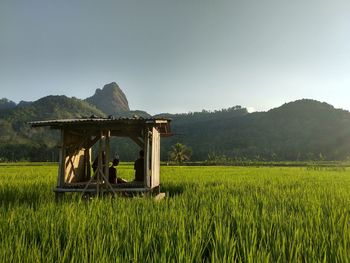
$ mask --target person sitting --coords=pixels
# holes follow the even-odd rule
[[[109,167],[109,177],[108,179],[109,183],[114,184],[118,183],[117,182],[117,170],[116,165],[117,167],[119,163],[119,159],[114,159],[112,163],[111,167]]]
[[[140,150],[139,154],[139,158],[134,162],[135,178],[135,180],[133,181],[140,182],[144,182],[144,150]]]
[[[115,158],[112,163],[111,167],[109,167],[109,177],[108,179],[109,183],[113,184],[120,183],[126,183],[127,181],[121,178],[118,178],[117,175],[117,170],[116,165],[117,167],[119,163],[119,159]]]

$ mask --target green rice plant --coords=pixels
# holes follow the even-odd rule
[[[161,167],[162,191],[167,192],[167,198],[159,203],[150,198],[96,198],[87,203],[77,194],[69,194],[59,203],[55,202],[52,190],[56,183],[57,166],[51,165],[34,166],[29,164],[19,166],[9,165],[0,165],[0,262],[298,262],[303,261],[348,262],[350,258],[350,175],[349,169],[317,170],[300,167],[197,167],[165,166]],[[121,177],[131,179],[133,175],[133,167],[129,164],[122,164],[117,168]]]

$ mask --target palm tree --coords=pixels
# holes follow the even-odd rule
[[[169,152],[169,158],[170,160],[178,163],[182,163],[185,161],[189,161],[192,154],[192,150],[188,147],[185,145],[180,143],[176,143],[176,144],[172,146],[170,151]]]

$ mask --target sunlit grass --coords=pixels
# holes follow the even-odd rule
[[[179,167],[165,166],[161,168],[162,191],[166,191],[169,197],[159,203],[147,198],[126,199],[122,198],[111,199],[107,198],[95,199],[89,202],[81,200],[80,195],[68,195],[61,203],[56,203],[51,189],[56,185],[57,166],[0,166],[0,262],[22,261],[27,262],[201,262],[263,261],[272,262],[308,261],[347,262],[350,257],[350,170],[308,170],[304,168],[200,167]],[[129,179],[133,178],[133,167],[129,165],[119,165],[118,172],[121,177]]]

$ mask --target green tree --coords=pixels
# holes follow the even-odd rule
[[[185,161],[186,161],[190,160],[192,153],[192,152],[191,148],[190,148],[185,145],[180,143],[176,143],[175,145],[171,146],[171,150],[169,152],[169,158],[170,160],[178,163],[182,163]]]

